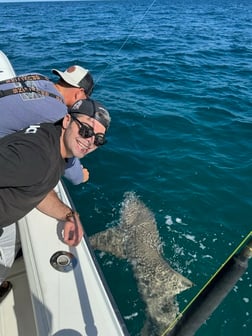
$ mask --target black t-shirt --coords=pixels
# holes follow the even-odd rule
[[[61,126],[56,126],[50,123],[45,123],[38,125],[33,125],[25,129],[0,139],[0,226],[6,226],[20,219],[40,203],[44,198],[55,186],[58,182],[64,171],[65,165],[65,160],[61,158],[60,149],[60,144]]]

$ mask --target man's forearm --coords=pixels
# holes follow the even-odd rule
[[[57,193],[53,190],[48,193],[48,195],[38,204],[37,209],[45,214],[57,219],[65,222],[64,227],[64,241],[67,245],[72,246],[77,246],[82,239],[83,235],[83,229],[78,213],[72,211],[72,209],[61,201],[58,197]]]
[[[38,204],[37,209],[45,214],[50,216],[59,220],[66,220],[66,216],[71,212],[71,208],[62,202],[58,197],[57,193],[53,190],[48,193],[48,195]]]

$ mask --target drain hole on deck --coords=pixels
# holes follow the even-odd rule
[[[50,264],[57,270],[63,272],[68,272],[73,269],[76,265],[77,264],[77,260],[73,254],[69,252],[63,251],[56,251],[58,252],[54,253],[50,260]]]

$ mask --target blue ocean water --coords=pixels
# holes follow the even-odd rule
[[[70,193],[79,212],[88,236],[119,223],[120,207],[125,191],[135,191],[155,215],[166,258],[173,267],[195,283],[195,287],[178,296],[181,309],[187,304],[251,230],[252,178],[252,0],[134,0],[116,1],[89,1],[9,3],[0,3],[0,47],[8,56],[18,74],[33,71],[40,72],[56,80],[50,72],[52,68],[65,69],[71,64],[79,64],[92,70],[96,83],[93,98],[100,100],[108,109],[113,117],[108,137],[108,144],[83,160],[83,164],[90,170],[90,181],[85,185],[74,187],[67,183]],[[247,336],[251,334],[252,322],[252,266],[250,261],[248,270],[230,293],[195,335],[199,336]],[[145,318],[145,305],[138,293],[136,283],[129,264],[112,256],[97,253],[97,257],[116,302],[132,336],[138,336]]]

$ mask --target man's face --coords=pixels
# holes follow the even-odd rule
[[[83,88],[70,87],[69,89],[68,87],[67,94],[66,92],[64,96],[65,104],[68,106],[66,107],[70,107],[78,100],[83,99],[87,99],[88,97],[85,92]]]
[[[89,117],[85,115],[80,115],[76,118],[72,118],[69,114],[64,119],[63,123],[66,122],[67,127],[63,124],[65,128],[63,139],[65,150],[67,157],[73,157],[81,158],[98,148],[99,143],[102,143],[105,132],[105,127],[99,122],[95,119]]]

